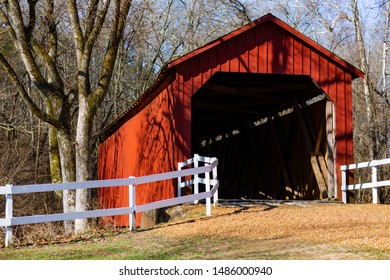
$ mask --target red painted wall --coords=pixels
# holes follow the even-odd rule
[[[309,75],[331,98],[335,102],[336,124],[336,164],[338,180],[338,193],[341,197],[340,187],[341,175],[339,171],[341,165],[353,162],[352,123],[352,75],[357,76],[337,61],[320,47],[272,16],[271,20],[262,20],[256,27],[249,26],[225,36],[201,49],[171,63],[168,70],[175,72],[175,79],[153,101],[148,104],[137,114],[131,118],[99,146],[99,179],[117,178],[146,175],[175,170],[178,162],[191,157],[191,98],[216,71]],[[174,196],[175,181],[162,184],[153,184],[137,187],[137,205]],[[101,189],[100,194],[101,202],[104,207],[128,206],[128,194],[127,187],[112,189]],[[124,225],[128,224],[128,216],[116,217],[116,224]],[[140,215],[136,222],[140,223]]]
[[[177,168],[177,157],[180,152],[177,151],[175,138],[178,136],[174,134],[176,125],[171,117],[175,108],[174,99],[172,93],[172,86],[170,86],[158,96],[146,107],[129,121],[119,128],[118,130],[99,146],[98,165],[99,175],[99,179],[120,178],[125,178],[131,176],[141,176],[159,173],[173,170]],[[158,184],[154,183],[146,185],[140,185],[136,187],[136,204],[142,204],[174,196],[173,182],[163,182]],[[128,206],[129,200],[128,186],[114,188],[103,188],[99,190],[99,195],[100,203],[106,208],[112,208]],[[115,225],[128,225],[128,216],[124,215],[115,217]],[[137,223],[140,223],[141,216],[137,215]],[[107,221],[112,219],[107,217]]]

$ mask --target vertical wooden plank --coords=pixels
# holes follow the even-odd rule
[[[184,66],[186,74],[188,75],[188,80],[192,81],[189,83],[185,82],[185,89],[184,96],[189,95],[186,97],[191,97],[200,87],[200,85],[202,81],[201,62],[201,58],[202,54],[201,54],[194,57],[190,60],[188,61],[188,65]],[[187,105],[188,100],[185,100],[183,104]]]
[[[322,56],[320,56],[319,65],[320,70],[319,71],[319,76],[320,82],[319,84],[324,91],[326,92],[330,91],[328,89],[329,82],[328,84],[329,78],[328,63],[329,63],[327,59]]]
[[[295,40],[289,35],[291,34],[286,33],[285,36],[285,47],[284,45],[285,50],[283,52],[284,57],[283,58],[283,69],[282,73],[289,74],[294,74],[294,66],[296,62],[295,59],[296,59],[294,53],[294,42]]]
[[[348,165],[354,162],[353,155],[353,138],[352,115],[352,76],[348,73],[344,72],[345,104],[345,147],[345,160]],[[354,184],[354,170],[352,170],[348,173],[348,177],[347,179],[349,184]],[[349,198],[352,203],[355,199],[355,195],[354,192],[349,192],[350,197]]]
[[[345,73],[345,111],[346,119],[345,117],[346,125],[345,123],[346,135],[346,145],[347,163],[349,164],[354,162],[353,155],[353,130],[352,109],[353,111],[352,104],[352,79],[350,74]]]
[[[328,70],[329,70],[328,79],[327,83],[328,85],[326,93],[329,95],[332,100],[336,102],[337,100],[337,68],[333,63],[329,63]]]
[[[182,64],[177,65],[177,70],[175,86],[174,91],[175,89],[175,135],[176,159],[178,162],[183,161],[182,148],[182,129],[183,107],[183,90],[184,92],[183,85],[184,87],[183,69]]]
[[[191,157],[191,99],[194,89],[197,85],[199,78],[199,71],[200,67],[199,60],[199,56],[195,56],[190,60],[183,63],[183,76],[184,84],[182,97],[183,99],[183,111],[181,127],[182,136],[182,140],[183,158],[181,161]]]
[[[268,23],[266,25],[266,32],[267,52],[267,59],[266,57],[267,65],[267,73],[274,73],[273,65],[274,57],[274,47],[275,43],[274,36],[274,24]]]
[[[247,40],[248,60],[248,71],[252,73],[257,73],[258,71],[258,62],[259,40],[260,34],[256,33],[257,28],[255,27],[250,29],[247,33]]]
[[[345,112],[346,114],[345,107],[345,82],[344,73],[341,69],[337,68],[336,73],[337,77],[336,81],[337,85],[336,84],[337,90],[337,100],[335,104],[336,122],[335,128],[336,150],[335,160],[336,162],[337,178],[341,178],[341,174],[340,167],[343,165],[347,164],[346,155],[347,154],[346,139],[347,135],[346,134],[345,121],[346,117]],[[337,193],[341,195],[340,186],[341,182],[337,182]],[[340,199],[342,197],[337,197]]]
[[[209,51],[207,51],[200,54],[199,55],[200,72],[199,75],[199,84],[198,86],[200,87],[210,78],[211,74],[210,64],[209,57]],[[200,88],[194,88],[193,91],[193,93],[198,92],[196,91]]]
[[[229,72],[239,72],[239,61],[237,55],[237,37],[234,37],[227,41],[227,55],[229,62]]]
[[[319,84],[320,82],[320,77],[319,60],[319,54],[316,52],[312,50],[311,55],[311,65],[310,63],[311,70],[311,74],[310,74],[312,78],[315,82]]]
[[[210,70],[210,72],[211,76],[215,74],[216,72],[220,70],[220,66],[218,62],[219,56],[218,52],[220,48],[219,47],[217,48],[213,48],[208,51],[209,56],[209,60],[210,66],[209,64]]]
[[[303,74],[303,47],[301,42],[297,40],[294,40],[293,45],[293,58],[294,62],[293,67],[293,74],[297,74],[299,75]]]
[[[218,61],[220,65],[220,71],[224,72],[228,72],[229,70],[229,62],[227,49],[228,47],[228,43],[225,41],[218,46]]]
[[[285,39],[284,32],[281,32],[281,30],[278,26],[274,26],[274,31],[273,58],[273,71],[271,71],[275,74],[281,74],[283,73],[284,65],[284,58],[285,54],[283,53],[287,50],[285,50]]]
[[[258,73],[267,73],[268,55],[267,45],[266,36],[266,29],[262,25],[256,27],[256,35],[259,41],[258,42]]]
[[[311,52],[310,48],[304,45],[303,48],[303,69],[302,74],[306,75],[310,75],[311,73]]]
[[[238,65],[239,63],[238,71],[244,73],[250,72],[249,69],[249,64],[248,57],[249,57],[247,37],[248,37],[248,32],[247,32],[240,34],[237,38],[237,47]]]
[[[175,129],[176,131],[175,124],[175,112],[174,108],[175,104],[174,100],[175,98],[173,87],[174,89],[173,83],[171,83],[168,87],[167,85],[168,102],[167,107],[168,105],[168,111],[167,109],[168,114],[165,116],[168,120],[169,124],[168,141],[170,149],[168,154],[170,159],[169,166],[176,166],[177,162],[175,155],[177,148],[176,149]]]

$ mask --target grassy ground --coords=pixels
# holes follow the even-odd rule
[[[0,248],[0,259],[77,259],[107,259],[111,260],[142,259],[154,260],[175,259],[320,259],[390,259],[390,206],[379,206],[311,205],[307,206],[287,205],[289,206],[221,207],[215,208],[213,217],[204,217],[204,206],[182,206],[182,216],[174,222],[135,232],[129,232],[124,229],[116,231],[92,232],[83,236],[75,236],[65,242],[40,245],[30,245],[8,248]],[[345,214],[355,213],[354,219]],[[344,219],[341,224],[340,219]]]

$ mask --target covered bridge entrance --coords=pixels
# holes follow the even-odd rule
[[[191,120],[192,136],[192,151],[202,155],[215,156],[219,159],[220,197],[225,198],[270,199],[303,199],[322,198],[334,195],[333,119],[331,101],[316,83],[307,75],[258,74],[248,73],[229,73],[217,72],[192,97],[192,116]],[[326,117],[326,103],[329,110]],[[330,120],[326,128],[326,118]]]
[[[226,198],[309,199],[317,199],[334,196],[341,198],[339,166],[353,162],[352,125],[352,80],[363,76],[362,72],[317,44],[269,13],[263,17],[196,50],[168,64],[157,80],[141,97],[135,104],[124,112],[100,133],[99,158],[99,179],[117,178],[154,174],[178,169],[177,163],[189,158],[195,153],[219,158],[220,196]],[[137,189],[137,205],[175,196],[176,182],[172,181],[164,184],[143,186]],[[99,196],[103,208],[128,206],[128,190],[126,186],[101,190]],[[129,217],[122,216],[115,219],[118,225],[126,225]]]

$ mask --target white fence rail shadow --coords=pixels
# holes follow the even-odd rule
[[[377,167],[380,166],[390,164],[390,158],[386,158],[388,159],[376,160],[341,166],[342,178],[342,184],[341,188],[342,194],[342,199],[343,203],[347,203],[347,191],[352,190],[360,190],[368,188],[372,188],[372,203],[377,205],[378,201],[378,187],[390,186],[390,180],[377,181]],[[347,185],[347,172],[350,170],[359,169],[362,168],[371,168],[371,172],[372,176],[370,183],[363,183],[353,184]]]
[[[8,185],[0,188],[0,196],[5,195],[5,218],[0,218],[0,227],[5,227],[5,247],[12,243],[12,226],[40,223],[100,217],[123,215],[129,215],[129,224],[130,230],[136,230],[135,217],[136,213],[192,202],[196,202],[206,198],[206,211],[207,215],[211,215],[211,197],[214,197],[214,204],[218,196],[218,191],[219,183],[217,177],[217,171],[218,160],[214,158],[201,157],[196,154],[193,159],[188,160],[183,163],[179,163],[179,170],[170,172],[146,176],[117,179],[62,183],[58,184],[50,184],[30,185],[16,186]],[[32,193],[79,189],[125,186],[123,185],[129,185],[129,207],[102,209],[79,212],[73,212],[31,216],[13,217],[13,195]],[[184,178],[190,176],[194,178],[198,178],[199,182],[206,184],[206,191],[201,193],[197,191],[192,195],[181,196],[181,192],[178,192],[178,197],[149,203],[140,205],[136,205],[136,186],[141,184],[169,180],[177,178],[179,183]],[[181,170],[181,167],[188,165],[189,161],[195,162],[195,157],[197,162],[202,161],[206,164],[201,167],[195,167]],[[200,180],[199,175],[204,174],[205,178]]]

